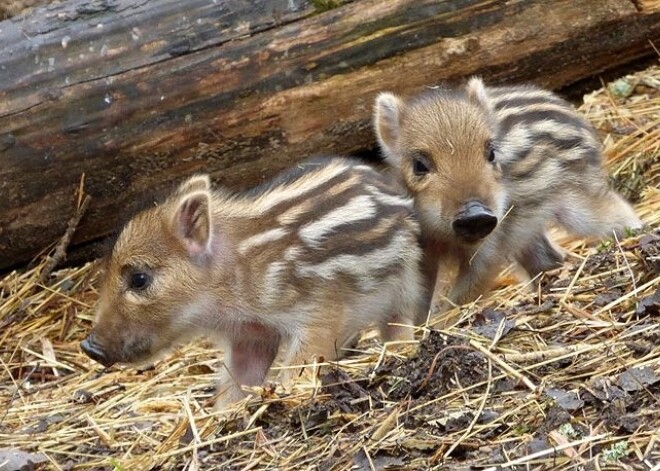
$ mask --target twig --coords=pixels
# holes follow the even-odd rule
[[[504,360],[514,363],[525,363],[541,361],[546,361],[552,359],[559,359],[565,355],[568,355],[578,353],[582,353],[601,348],[599,345],[593,345],[577,344],[567,346],[550,348],[546,350],[541,350],[523,353],[519,353],[503,354]]]
[[[575,274],[560,301],[561,302],[565,302],[568,298],[584,268],[589,258],[588,254],[583,260],[581,264],[575,273]]]
[[[498,469],[506,469],[512,466],[523,464],[545,456],[553,454],[563,450],[569,448],[589,442],[594,442],[608,437],[611,433],[604,433],[599,435],[585,438],[546,449],[532,454],[491,467],[484,469],[484,471],[494,471]]]
[[[101,441],[109,448],[113,448],[113,442],[110,436],[104,431],[99,426],[94,420],[90,414],[86,413],[85,417],[92,428],[97,434]]]
[[[81,178],[81,184],[79,188],[78,200],[79,204],[74,214],[69,221],[65,232],[57,244],[52,256],[48,255],[48,260],[42,270],[38,282],[43,284],[50,275],[57,265],[66,259],[66,251],[75,232],[91,201],[91,195],[85,195],[83,199],[84,190],[82,186],[84,175]],[[80,201],[82,197],[82,202]]]
[[[14,383],[15,388],[13,393],[11,397],[8,401],[6,409],[4,414],[0,419],[0,424],[1,426],[9,413],[11,406],[18,396],[25,383],[27,382],[34,373],[40,366],[40,363],[36,363],[21,382],[19,386],[16,382],[10,373],[10,377]],[[2,361],[4,368],[8,370],[7,365]]]
[[[372,460],[370,456],[366,447],[366,446],[363,445],[362,449],[369,464],[370,468],[372,471],[376,471],[376,469]]]
[[[618,249],[623,259],[625,265],[629,273],[633,290],[637,290],[637,286],[634,273],[626,257],[617,235],[615,231],[613,231],[613,235]]]
[[[531,380],[521,373],[517,371],[510,366],[499,357],[486,349],[477,342],[470,340],[470,345],[476,349],[494,362],[499,366],[506,372],[515,378],[521,381],[534,393],[538,392],[538,388]]]

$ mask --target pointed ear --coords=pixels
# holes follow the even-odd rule
[[[481,107],[490,114],[493,110],[491,101],[483,81],[480,77],[471,77],[466,86],[466,92],[469,100]]]
[[[400,126],[400,119],[404,104],[400,98],[391,93],[386,92],[378,95],[375,103],[374,110],[373,125],[377,139],[383,151],[385,158],[391,165],[398,166],[400,157],[396,152],[396,146],[399,138]]]
[[[211,196],[208,190],[204,190],[191,193],[179,198],[172,222],[172,228],[175,236],[180,240],[191,256],[196,256],[205,255],[210,253],[212,233],[211,229],[212,225],[210,205],[211,201]]]
[[[210,189],[210,179],[209,175],[205,174],[199,174],[191,177],[179,186],[176,192],[179,195],[183,195],[197,191],[202,191]]]

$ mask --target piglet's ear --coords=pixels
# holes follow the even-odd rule
[[[176,192],[179,195],[184,195],[196,191],[202,191],[210,189],[210,179],[209,175],[205,174],[199,174],[191,177],[179,186]]]
[[[208,191],[196,191],[180,198],[173,217],[172,226],[174,234],[182,243],[191,256],[198,256],[205,255],[210,253],[211,241],[212,234],[211,227],[211,213],[210,208],[211,196]]]
[[[394,166],[399,166],[401,157],[396,150],[400,132],[400,119],[404,104],[400,98],[391,93],[386,92],[380,94],[377,98],[375,103],[374,110],[373,125],[376,136],[385,158],[388,163]]]
[[[492,113],[492,104],[485,86],[482,79],[478,77],[472,77],[468,82],[466,86],[466,92],[468,97],[472,102],[481,107],[488,113]]]

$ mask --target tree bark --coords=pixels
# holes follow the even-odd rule
[[[82,173],[92,202],[74,238],[74,252],[111,233],[132,203],[195,172],[210,172],[216,182],[235,188],[248,187],[312,154],[352,153],[373,146],[370,118],[373,99],[380,90],[412,93],[422,87],[478,74],[494,82],[529,80],[553,89],[655,53],[650,42],[660,39],[660,11],[638,7],[630,0],[448,0],[358,0],[321,13],[305,0],[258,1],[225,0],[67,0],[0,23],[0,269],[25,262],[59,238],[76,206],[77,193]]]

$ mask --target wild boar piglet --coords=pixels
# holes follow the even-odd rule
[[[616,233],[621,236],[625,228],[639,228],[642,224],[629,204],[609,187],[598,139],[591,125],[574,110],[571,105],[551,92],[531,86],[485,86],[480,78],[472,78],[463,89],[431,89],[406,101],[390,93],[379,94],[375,104],[374,129],[386,160],[402,178],[414,198],[422,229],[426,268],[432,283],[437,279],[437,268],[453,265],[458,274],[454,283],[450,283],[449,300],[461,304],[471,301],[487,290],[497,273],[508,261],[515,261],[532,277],[561,265],[564,257],[545,234],[549,225],[559,225],[574,235],[604,238]],[[439,310],[447,308],[449,303],[443,302]]]
[[[423,283],[420,267],[419,227],[413,215],[413,201],[395,178],[388,177],[359,162],[342,158],[324,158],[306,162],[255,189],[239,194],[211,189],[208,176],[192,176],[165,202],[136,215],[121,232],[107,260],[101,285],[95,327],[80,347],[89,356],[107,367],[117,362],[142,364],[177,344],[203,335],[218,339],[224,348],[225,369],[220,381],[219,402],[220,407],[243,396],[240,385],[261,385],[281,346],[285,365],[302,365],[316,358],[336,359],[359,330],[375,324],[385,340],[413,338],[412,326],[423,314]]]

